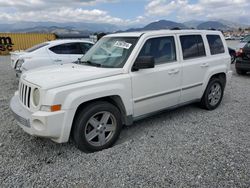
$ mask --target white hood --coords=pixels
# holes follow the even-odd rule
[[[80,82],[88,81],[101,78],[117,75],[123,73],[123,69],[117,68],[102,68],[84,65],[70,64],[61,64],[63,65],[58,65],[48,66],[43,68],[35,69],[26,72],[22,75],[21,79],[23,79],[31,83],[39,86],[43,88],[44,89],[48,89],[62,86],[75,83]]]

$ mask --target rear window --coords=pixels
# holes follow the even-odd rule
[[[209,44],[211,55],[213,55],[220,54],[225,52],[224,46],[222,42],[221,37],[218,35],[207,35],[207,39]]]
[[[184,36],[180,36],[181,46],[182,46],[183,58],[184,60],[192,58],[196,58],[204,56],[206,56],[205,49],[202,37],[201,35],[182,35]]]
[[[36,45],[24,51],[27,52],[32,52],[37,50],[48,45],[50,43],[43,43]]]

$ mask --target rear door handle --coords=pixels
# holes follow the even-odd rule
[[[179,73],[179,69],[172,69],[168,71],[169,76],[170,75]]]
[[[209,64],[208,63],[204,63],[199,66],[206,68],[204,67],[209,67]]]

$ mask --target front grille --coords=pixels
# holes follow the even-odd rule
[[[30,128],[31,126],[30,125],[30,121],[29,120],[22,117],[17,114],[13,111],[12,111],[14,118],[20,123],[26,127]]]
[[[21,82],[19,86],[19,96],[21,101],[26,107],[30,108],[31,92],[31,87],[28,86]]]

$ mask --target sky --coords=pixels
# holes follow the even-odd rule
[[[183,22],[193,20],[215,20],[222,19],[244,24],[250,24],[250,0],[0,0],[0,23],[16,22],[23,21],[36,21],[71,22],[107,23],[121,26],[140,25],[163,19],[180,22]]]

